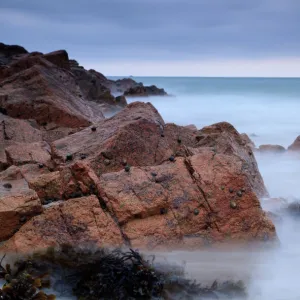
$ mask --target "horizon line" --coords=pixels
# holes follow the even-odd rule
[[[226,79],[230,78],[231,79],[246,79],[250,78],[259,79],[300,79],[300,76],[271,76],[273,77],[265,76],[178,76],[171,75],[169,76],[164,76],[158,75],[160,76],[150,75],[104,75],[107,77],[115,77],[130,78],[139,77],[143,78],[144,77],[163,78],[211,78]]]

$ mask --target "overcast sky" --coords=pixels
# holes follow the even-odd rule
[[[224,76],[300,76],[300,0],[50,0],[0,0],[0,40],[5,43],[22,45],[30,51],[48,52],[58,49],[67,49],[70,57],[76,59],[87,68],[93,68],[107,75]]]

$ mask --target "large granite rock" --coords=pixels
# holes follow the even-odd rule
[[[91,196],[72,200],[62,203],[58,203],[46,209],[42,215],[34,217],[31,221],[25,224],[6,244],[2,246],[2,250],[9,252],[30,252],[55,246],[64,244],[77,245],[88,243],[95,244],[100,247],[111,246],[117,247],[122,245],[124,241],[120,230],[117,225],[108,213],[102,210],[99,204],[98,200],[95,196]]]

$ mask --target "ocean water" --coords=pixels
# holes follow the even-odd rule
[[[224,121],[231,122],[240,133],[247,133],[257,146],[264,144],[277,144],[288,147],[300,133],[300,79],[258,78],[193,78],[133,77],[133,79],[146,85],[154,84],[165,89],[172,97],[156,97],[128,99],[128,101],[144,101],[151,102],[158,110],[166,122],[172,122],[182,125],[194,124],[199,128],[218,122]],[[282,208],[287,204],[275,204],[267,199],[261,199],[262,208],[277,213],[281,219],[275,222],[280,244],[278,248],[266,251],[253,251],[243,252],[233,249],[229,252],[176,252],[170,253],[164,258],[172,262],[178,263],[185,261],[188,275],[200,281],[207,281],[243,278],[247,284],[249,300],[292,300],[300,299],[300,290],[298,284],[298,280],[300,273],[300,221],[284,214]],[[300,155],[283,154],[279,155],[262,155],[256,154],[259,168],[271,197],[285,197],[288,203],[300,198]]]

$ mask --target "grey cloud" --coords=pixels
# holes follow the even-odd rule
[[[0,37],[6,42],[22,44],[31,50],[49,51],[58,48],[66,48],[74,57],[82,57],[86,55],[103,60],[118,59],[170,59],[174,60],[210,57],[224,58],[229,57],[267,57],[298,56],[300,49],[300,0],[254,0],[250,1],[232,0],[91,0],[56,0],[48,1],[26,0],[1,0],[0,7]]]

